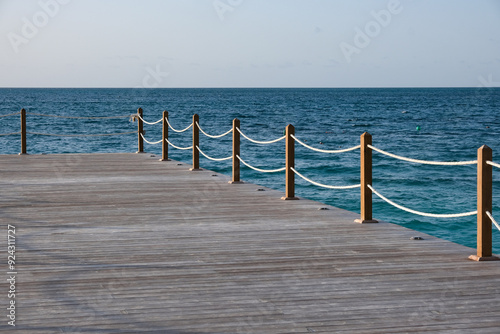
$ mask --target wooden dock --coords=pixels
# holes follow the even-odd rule
[[[0,155],[0,216],[4,239],[3,273],[8,278],[6,240],[8,223],[16,227],[16,328],[7,325],[8,287],[3,278],[1,297],[3,314],[0,330],[21,333],[163,333],[169,334],[220,333],[498,333],[500,329],[500,262],[474,262],[467,259],[475,250],[387,223],[361,225],[353,222],[360,215],[308,200],[282,201],[283,193],[251,184],[228,184],[229,177],[209,171],[188,171],[190,166],[173,161],[161,162],[149,154],[81,154],[77,155]],[[422,236],[425,240],[409,240],[414,236]]]

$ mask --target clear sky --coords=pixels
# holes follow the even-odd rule
[[[0,87],[381,87],[500,86],[500,0],[267,0],[0,0]]]

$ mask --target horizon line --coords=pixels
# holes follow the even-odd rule
[[[483,86],[415,86],[402,86],[398,87],[394,86],[366,86],[326,87],[316,86],[318,87],[302,87],[298,86],[294,87],[278,87],[266,86],[258,87],[260,86],[250,87],[228,87],[224,86],[216,87],[182,87],[184,86],[176,87],[156,87],[152,88],[142,87],[100,87],[86,86],[76,87],[78,86],[70,87],[62,87],[54,86],[44,87],[34,86],[32,87],[0,87],[0,89],[136,89],[147,90],[170,89],[437,89],[441,88],[445,89],[456,88],[489,88],[500,88],[500,86],[493,86],[489,87]]]

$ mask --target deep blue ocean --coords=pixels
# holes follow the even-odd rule
[[[139,107],[143,108],[145,119],[150,122],[160,120],[163,110],[168,110],[171,125],[180,130],[190,124],[193,114],[199,114],[201,127],[211,135],[220,134],[230,129],[234,118],[240,119],[242,132],[256,140],[270,140],[283,136],[286,124],[294,124],[297,138],[312,146],[323,149],[339,149],[358,145],[361,133],[368,131],[373,137],[373,145],[395,154],[418,159],[440,161],[461,161],[476,160],[479,146],[488,145],[493,149],[494,161],[500,162],[500,88],[382,88],[378,89],[0,89],[0,116],[18,112],[23,108],[32,113],[66,116],[118,116],[134,114]],[[476,166],[428,166],[401,161],[373,152],[373,187],[397,203],[418,211],[434,213],[456,213],[476,211]],[[445,219],[427,218],[404,212],[387,204],[374,195],[373,217],[472,247],[476,245],[476,217]],[[359,150],[341,154],[316,153],[296,144],[296,169],[313,180],[327,185],[350,185],[359,183]],[[137,152],[137,134],[100,137],[60,137],[29,134],[27,138],[29,154],[131,152]],[[27,131],[50,134],[97,134],[135,131],[138,125],[127,118],[113,119],[74,119],[42,117],[28,114]],[[308,198],[359,213],[359,189],[345,190],[330,190],[311,185],[297,177],[296,196]],[[263,169],[275,169],[285,166],[285,141],[265,146],[254,144],[242,138],[241,157],[250,164]],[[242,180],[284,191],[284,173],[264,174],[242,167]],[[231,151],[231,135],[221,139],[211,139],[200,134],[200,148],[211,157],[221,158],[229,156]],[[20,152],[20,135],[0,136],[1,154],[16,154]],[[493,214],[500,221],[500,169],[493,168]],[[231,175],[231,161],[213,162],[201,157],[200,167]],[[0,118],[0,135],[19,131],[19,115]],[[190,146],[191,131],[179,134],[170,131],[170,140],[177,146]],[[156,141],[161,140],[161,125],[145,125],[146,139]],[[170,158],[190,163],[191,152],[171,149]],[[500,232],[494,227],[493,241],[495,253],[500,253]],[[145,151],[161,155],[161,145],[145,145]]]

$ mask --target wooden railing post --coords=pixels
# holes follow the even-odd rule
[[[169,161],[168,154],[168,146],[169,146],[166,140],[168,140],[168,125],[167,121],[168,117],[168,111],[164,111],[163,113],[162,124],[162,159],[159,161]]]
[[[232,168],[232,179],[229,183],[233,184],[237,183],[241,183],[240,178],[240,161],[237,156],[240,156],[240,132],[237,130],[240,129],[240,120],[236,118],[233,121],[233,138],[232,159],[233,163]]]
[[[27,131],[26,126],[26,110],[22,108],[21,113],[21,151],[20,155],[21,155],[27,154],[27,150],[26,131]]]
[[[199,163],[199,152],[197,146],[199,147],[199,126],[198,128],[199,120],[199,115],[195,114],[193,116],[193,131],[192,135],[193,139],[193,147],[192,156],[193,164],[191,169],[189,170],[196,171],[200,170]]]
[[[295,174],[291,168],[295,168],[294,162],[295,160],[295,141],[292,137],[292,135],[295,135],[295,130],[293,125],[289,124],[286,128],[286,184],[285,197],[282,197],[282,200],[297,200],[300,198],[295,197]]]
[[[144,145],[142,135],[144,134],[143,127],[143,120],[142,122],[143,116],[143,109],[141,108],[139,108],[137,112],[140,117],[139,119],[138,117],[138,149],[137,153],[143,153],[144,149]]]
[[[372,219],[372,192],[367,186],[372,184],[372,150],[367,146],[372,144],[372,136],[366,132],[361,135],[360,140],[361,144],[360,150],[361,154],[360,159],[361,169],[360,173],[361,183],[361,218],[354,221],[360,223],[378,223],[378,221]]]
[[[476,261],[484,261],[499,260],[499,258],[492,256],[492,223],[486,212],[492,212],[492,166],[486,163],[488,161],[492,161],[492,150],[488,146],[484,145],[478,149],[477,156],[477,255],[471,255],[469,258]]]

